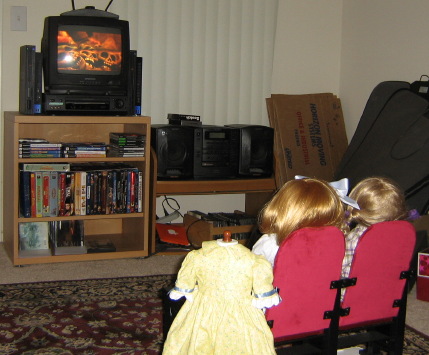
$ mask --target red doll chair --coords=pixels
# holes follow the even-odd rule
[[[278,306],[267,309],[266,314],[267,321],[272,324],[272,330],[278,354],[293,353],[313,353],[336,354],[336,333],[335,322],[338,327],[338,320],[331,319],[336,301],[339,309],[340,295],[340,290],[336,288],[339,282],[345,249],[344,235],[338,228],[331,226],[318,228],[305,228],[295,231],[281,245],[276,257],[273,271],[274,275],[274,286],[278,288],[282,301]],[[290,347],[283,347],[284,344],[293,345]]]
[[[359,241],[355,251],[349,277],[346,281],[353,285],[347,287],[342,304],[342,315],[339,325],[341,334],[338,340],[338,347],[343,348],[363,344],[367,345],[366,353],[377,353],[381,346],[390,354],[402,354],[404,334],[407,296],[408,287],[407,282],[410,275],[409,271],[416,239],[416,233],[414,228],[408,221],[391,221],[376,224],[368,228]],[[348,335],[343,333],[349,331]]]

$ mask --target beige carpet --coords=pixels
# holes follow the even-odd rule
[[[64,263],[40,264],[29,265],[18,267],[13,266],[4,249],[2,243],[0,243],[0,264],[1,268],[0,277],[0,284],[20,283],[46,281],[69,280],[74,280],[98,278],[107,278],[169,274],[173,274],[177,272],[185,255],[156,255],[146,258],[136,258],[109,260],[72,262]]]
[[[46,264],[38,264],[20,267],[14,267],[6,254],[2,244],[0,242],[0,264],[1,268],[0,279],[0,284],[20,283],[46,281],[91,279],[96,278],[109,278],[133,276],[173,274],[177,272],[185,255],[156,255],[146,258],[97,261],[92,261]],[[413,328],[425,334],[429,335],[429,302],[416,300],[415,287],[410,293],[408,298],[407,319],[406,323]]]

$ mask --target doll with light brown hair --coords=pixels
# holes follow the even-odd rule
[[[350,193],[350,197],[357,201],[361,210],[354,209],[350,206],[347,207],[347,221],[351,223],[361,224],[366,226],[385,221],[389,221],[405,219],[408,215],[408,211],[406,206],[404,194],[400,188],[393,180],[383,177],[369,177],[359,182]]]
[[[259,229],[263,234],[253,247],[252,250],[255,254],[264,255],[269,262],[273,265],[279,247],[286,238],[293,232],[302,228],[311,227],[335,226],[343,231],[345,230],[344,215],[344,207],[336,190],[327,182],[323,180],[312,178],[301,179],[288,181],[273,197],[264,207],[259,214]]]
[[[403,191],[393,180],[385,177],[370,177],[362,180],[351,190],[350,197],[356,201],[360,208],[359,210],[348,206],[346,209],[346,222],[351,226],[351,230],[346,236],[346,251],[343,263],[342,277],[347,277],[349,274],[354,252],[360,238],[369,226],[378,223],[386,221],[402,220],[408,218],[408,212]]]

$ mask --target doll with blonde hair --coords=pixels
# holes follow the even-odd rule
[[[312,178],[299,178],[287,182],[262,209],[259,216],[259,229],[263,234],[255,244],[252,249],[255,254],[262,255],[273,265],[279,247],[286,238],[293,232],[299,229],[307,227],[314,227],[335,226],[345,232],[344,213],[344,208],[337,190],[324,180]]]
[[[348,277],[355,249],[360,238],[369,226],[381,222],[407,219],[408,215],[404,194],[400,188],[393,180],[383,177],[368,177],[359,182],[351,191],[350,197],[356,200],[360,208],[359,210],[350,206],[346,207],[346,221],[352,229],[346,235],[346,250],[343,264],[342,277]]]

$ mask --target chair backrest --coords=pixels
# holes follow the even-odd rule
[[[333,310],[337,290],[330,288],[331,282],[339,279],[341,274],[341,268],[345,250],[344,234],[337,228],[330,226],[319,228],[303,228],[292,233],[289,238],[284,241],[280,247],[275,260],[274,269],[274,286],[278,288],[282,301],[278,306],[267,309],[266,316],[268,321],[273,321],[272,331],[276,341],[281,341],[299,335],[305,336],[306,334],[321,333],[329,327],[330,319],[324,319],[325,312]]]
[[[398,314],[399,308],[393,306],[394,302],[402,298],[406,280],[401,278],[401,272],[409,270],[416,239],[416,233],[414,228],[408,221],[390,221],[376,224],[368,228],[361,237],[356,247],[350,271],[349,278],[356,278],[356,286],[347,287],[342,304],[343,309],[350,308],[350,314],[340,318],[340,327],[373,322],[394,317]]]

